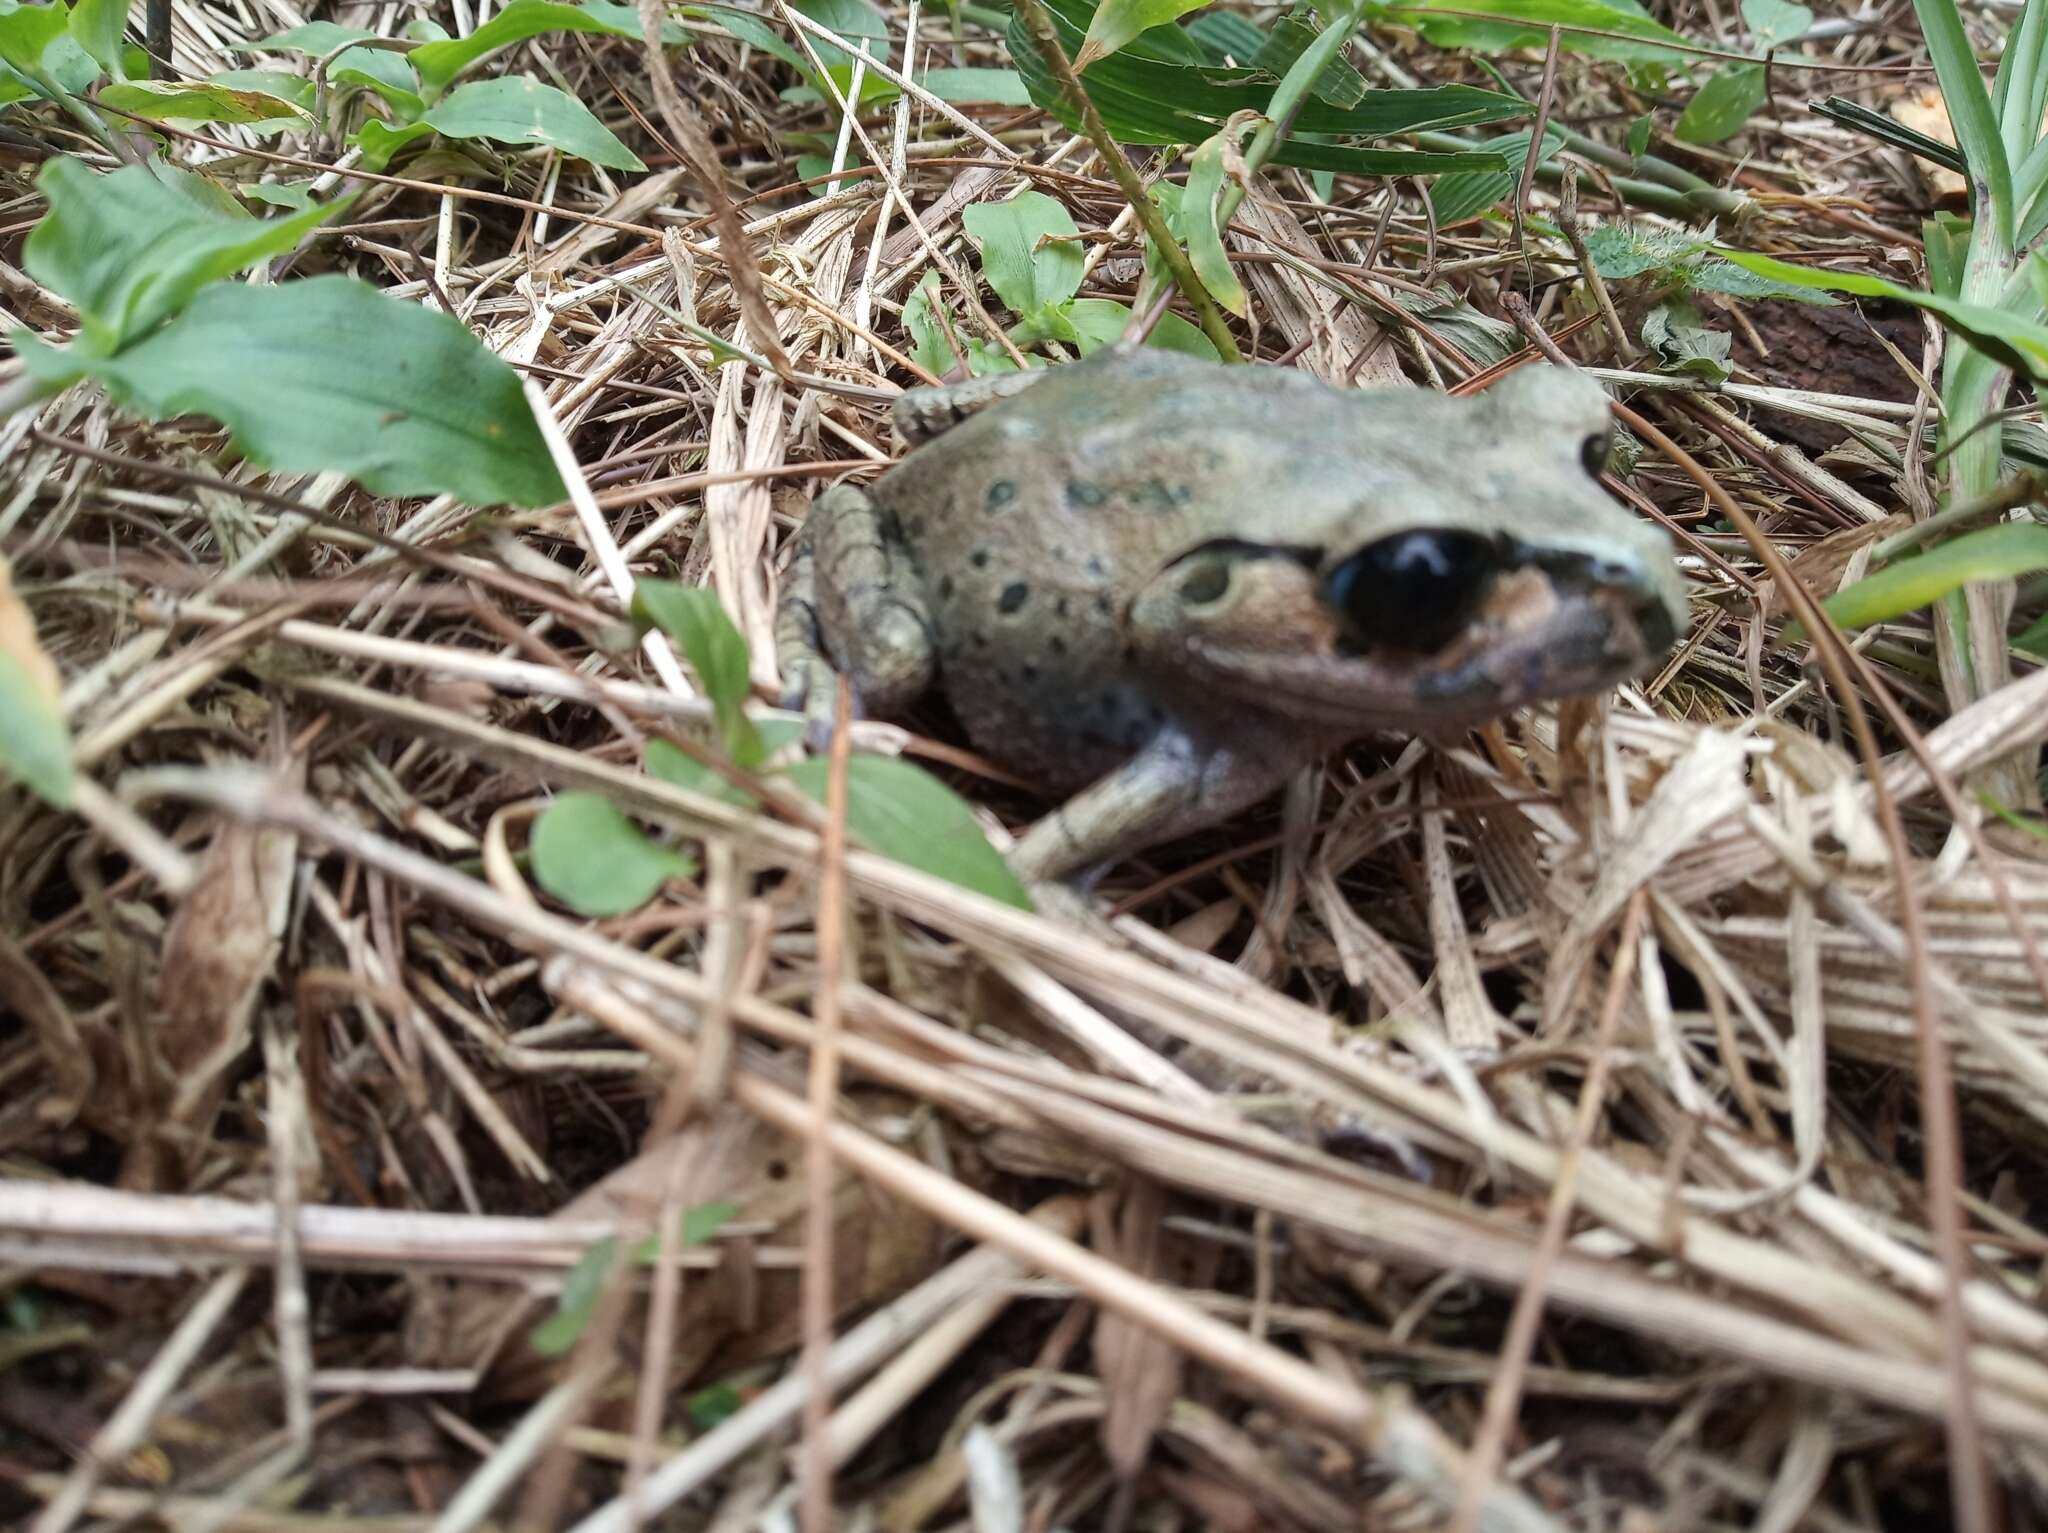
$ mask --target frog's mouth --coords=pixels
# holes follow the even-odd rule
[[[1199,686],[1220,689],[1261,708],[1340,728],[1411,727],[1480,720],[1528,702],[1595,692],[1640,673],[1669,650],[1684,619],[1677,598],[1649,559],[1595,557],[1457,529],[1420,529],[1394,534],[1333,560],[1317,549],[1215,542],[1177,560],[1139,594],[1129,613],[1140,651]]]

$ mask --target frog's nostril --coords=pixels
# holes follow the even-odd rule
[[[1335,567],[1324,581],[1327,600],[1342,612],[1355,634],[1372,645],[1412,652],[1433,652],[1452,642],[1470,624],[1498,567],[1500,550],[1494,539],[1470,532],[1445,529],[1422,529],[1396,534],[1366,546]]]

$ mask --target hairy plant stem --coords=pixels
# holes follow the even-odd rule
[[[1083,131],[1118,184],[1139,223],[1156,246],[1174,282],[1195,309],[1200,326],[1225,362],[1238,363],[1244,360],[1215,301],[1195,273],[1187,255],[1166,224],[1165,218],[1109,131],[1077,77],[1051,17],[1040,0],[1015,0],[1015,7],[1060,88],[1067,105],[1079,118]]]

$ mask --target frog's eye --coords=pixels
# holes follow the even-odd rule
[[[1596,479],[1606,470],[1612,447],[1612,433],[1604,430],[1587,435],[1582,441],[1580,449],[1581,463],[1588,475]]]
[[[1500,562],[1496,541],[1476,533],[1443,529],[1424,529],[1395,534],[1367,546],[1332,569],[1325,586],[1328,600],[1343,613],[1355,635],[1372,646],[1419,652],[1437,651],[1459,635],[1470,623]]]

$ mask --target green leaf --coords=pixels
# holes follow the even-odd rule
[[[751,688],[747,642],[729,617],[714,591],[651,578],[637,583],[633,603],[635,621],[660,628],[681,650],[713,704],[718,727],[729,757],[743,770],[753,770],[765,757],[763,738],[743,709]]]
[[[1645,112],[1631,121],[1627,136],[1627,149],[1632,159],[1638,160],[1648,151],[1654,122],[1654,113]]]
[[[900,758],[856,755],[848,762],[847,827],[850,835],[868,849],[1007,904],[1030,909],[1028,893],[989,843],[965,802],[926,771]],[[830,762],[824,758],[811,758],[785,769],[789,783],[815,802],[824,805]]]
[[[1599,275],[1608,280],[1624,280],[1649,272],[1672,272],[1710,248],[1711,238],[1684,231],[1610,222],[1590,227],[1584,236],[1587,250]]]
[[[1963,26],[1955,0],[1914,0],[1914,8],[1930,58],[1934,64],[1943,100],[1973,187],[1972,212],[1991,221],[1999,251],[2011,251],[2018,209],[2014,206],[2012,169],[1976,56]],[[2030,134],[2038,135],[2039,118],[2030,127]]]
[[[269,287],[220,283],[203,291],[182,315],[111,359],[47,354],[100,379],[122,406],[157,420],[197,411],[224,422],[250,460],[274,470],[346,472],[375,493],[398,496],[447,493],[471,505],[541,506],[559,502],[565,492],[513,371],[450,315],[385,297],[357,279],[325,276]],[[30,353],[29,366],[45,377],[44,360]]]
[[[1729,63],[1717,70],[1689,103],[1674,128],[1674,136],[1684,142],[1701,145],[1719,144],[1739,132],[1766,100],[1766,67],[1758,63]]]
[[[1703,377],[1715,382],[1725,381],[1732,369],[1728,361],[1733,338],[1728,334],[1703,327],[1689,304],[1676,301],[1653,308],[1645,317],[1642,328],[1642,341],[1657,356],[1659,371]]]
[[[1073,61],[1076,71],[1081,72],[1100,59],[1118,51],[1145,31],[1172,23],[1188,12],[1202,8],[1209,0],[1104,0],[1093,16],[1082,46]]]
[[[51,207],[26,241],[25,264],[33,276],[72,302],[80,311],[86,351],[105,354],[136,340],[165,318],[183,309],[205,285],[297,247],[303,236],[347,203],[347,198],[293,217],[264,221],[251,218],[227,198],[224,214],[210,182],[167,165],[127,166],[102,177],[68,156],[47,161],[36,181]]]
[[[1271,33],[1249,62],[1283,78],[1308,48],[1316,42],[1319,34],[1304,15],[1281,17],[1274,25]],[[1320,69],[1312,86],[1315,96],[1332,107],[1349,108],[1358,105],[1367,94],[1368,87],[1363,76],[1349,60],[1340,53]]]
[[[648,740],[643,763],[648,773],[674,786],[720,798],[738,804],[753,804],[753,797],[669,741],[657,737]],[[768,719],[757,726],[764,759],[801,738],[805,726],[792,720]]]
[[[1496,206],[1514,194],[1529,147],[1531,132],[1525,130],[1484,141],[1479,147],[1496,152],[1501,163],[1483,172],[1443,176],[1431,189],[1430,206],[1438,227],[1447,228]],[[1546,128],[1540,163],[1549,163],[1564,146],[1564,136],[1553,128]]]
[[[2011,641],[2012,647],[2040,659],[2048,660],[2048,615],[2044,615]]]
[[[1944,295],[1919,291],[1872,275],[1802,267],[1758,254],[1724,248],[1719,253],[1738,266],[1790,285],[1900,301],[1932,312],[1995,357],[2028,373],[2038,382],[2048,382],[2048,327],[2033,319],[1987,305],[1967,303]]]
[[[72,769],[71,746],[61,714],[33,681],[20,659],[0,648],[0,776],[10,776],[59,809],[70,805]]]
[[[316,179],[309,178],[302,180],[283,183],[246,183],[240,189],[242,196],[247,200],[282,208],[295,212],[304,211],[314,206],[313,195]]]
[[[1170,27],[1148,31],[1089,70],[1086,89],[1115,137],[1126,144],[1195,145],[1214,135],[1236,111],[1264,112],[1274,92],[1272,77],[1262,69],[1216,67],[1185,29]],[[1356,107],[1341,109],[1313,97],[1303,102],[1290,137],[1273,154],[1274,163],[1363,175],[1434,175],[1457,171],[1500,171],[1504,164],[1491,153],[1441,154],[1359,148],[1350,143],[1318,142],[1303,135],[1332,136],[1346,140],[1388,136],[1429,128],[1448,129],[1529,115],[1530,106],[1516,97],[1461,85],[1425,90],[1369,91]],[[1078,125],[1022,21],[1013,18],[1005,41],[1034,102],[1072,130]],[[1072,54],[1094,13],[1092,0],[1045,0],[1064,47]]]
[[[725,1226],[741,1213],[741,1206],[735,1202],[723,1201],[696,1206],[682,1212],[678,1225],[677,1245],[682,1249],[691,1249],[708,1243]],[[657,1234],[646,1237],[636,1249],[636,1259],[643,1265],[653,1265],[660,1259],[661,1237]]]
[[[1129,307],[1115,299],[1075,299],[1065,308],[1066,317],[1077,338],[1075,343],[1083,356],[1120,339],[1132,318]],[[1221,361],[1214,345],[1196,324],[1169,310],[1163,314],[1146,339],[1147,346],[1186,353],[1210,361]]]
[[[1751,299],[1781,299],[1824,306],[1834,306],[1838,301],[1823,291],[1779,282],[1767,277],[1745,270],[1719,258],[1699,258],[1685,267],[1680,274],[1689,289]]]
[[[641,36],[636,12],[625,6],[607,8],[612,14],[556,0],[514,0],[465,37],[424,44],[410,53],[409,61],[419,76],[427,99],[437,98],[461,71],[491,53],[531,37],[558,32],[591,32],[633,37]]]
[[[417,76],[404,54],[386,49],[356,47],[345,50],[328,65],[327,78],[333,85],[359,87],[368,90],[387,103],[401,123],[414,121],[426,108]]]
[[[67,30],[70,38],[113,79],[120,80],[125,72],[122,45],[127,20],[128,0],[78,0],[72,10]]]
[[[927,270],[903,305],[903,321],[913,343],[913,358],[933,375],[942,376],[955,364],[955,357],[938,320],[936,307],[940,276],[936,270]]]
[[[1842,630],[1853,631],[1927,607],[1967,584],[2012,579],[2048,569],[2048,526],[2027,522],[1996,526],[1956,537],[1922,554],[1903,559],[1842,589],[1824,603],[1825,610]],[[1784,642],[1800,642],[1805,636],[1799,624],[1791,624],[1784,632]]]
[[[692,1425],[700,1431],[709,1431],[736,1413],[745,1404],[740,1390],[729,1382],[719,1382],[693,1394],[686,1400],[686,1412]]]
[[[918,78],[918,83],[940,99],[951,104],[989,104],[1016,107],[1030,106],[1032,100],[1020,74],[1014,69],[982,68],[929,68]]]
[[[316,92],[312,81],[304,76],[283,69],[252,69],[220,71],[208,77],[211,83],[236,89],[259,91],[309,110],[314,104]]]
[[[96,96],[98,103],[149,121],[176,120],[233,123],[251,123],[280,120],[311,123],[311,114],[295,103],[270,92],[241,88],[212,81],[138,81],[106,85]]]
[[[485,138],[499,143],[546,145],[599,166],[639,172],[647,167],[587,107],[565,92],[526,76],[511,76],[463,84],[420,117],[419,122],[453,139]]]
[[[1741,11],[1745,24],[1751,33],[1753,50],[1760,55],[1768,55],[1775,47],[1804,35],[1811,28],[1814,13],[1807,7],[1789,0],[1743,0]]]
[[[1006,202],[973,204],[962,211],[964,229],[982,253],[984,273],[991,287],[1014,312],[1024,316],[1072,298],[1084,277],[1085,257],[1076,226],[1063,204],[1041,192],[1024,191]]]
[[[536,819],[530,838],[531,863],[535,879],[549,895],[584,916],[598,918],[620,915],[644,906],[670,877],[688,877],[695,869],[690,859],[648,839],[616,806],[599,794],[568,792],[555,799]]]
[[[617,1257],[617,1239],[608,1237],[595,1243],[564,1276],[555,1313],[532,1332],[529,1340],[536,1351],[546,1356],[561,1356],[571,1351],[584,1332]]]
[[[0,4],[0,60],[25,74],[34,74],[42,69],[45,51],[59,38],[66,35],[70,17],[69,8],[60,0],[48,5]]]
[[[1185,243],[1192,267],[1211,296],[1232,313],[1244,318],[1248,312],[1247,296],[1229,261],[1218,223],[1219,201],[1223,193],[1226,138],[1233,130],[1227,129],[1202,144],[1193,155],[1174,230]]]
[[[1438,47],[1475,49],[1492,54],[1518,49],[1546,47],[1551,26],[1561,27],[1560,48],[1566,52],[1630,61],[1658,61],[1682,54],[1690,48],[1682,36],[1654,21],[1639,6],[1607,3],[1599,0],[1433,0],[1404,0],[1374,7],[1393,20],[1415,26],[1429,42]],[[1485,19],[1448,15],[1443,12],[1475,12]]]

